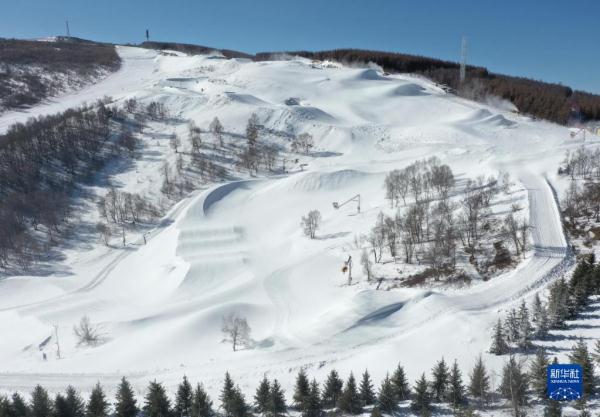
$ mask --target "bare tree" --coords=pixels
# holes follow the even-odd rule
[[[314,141],[312,136],[308,133],[302,133],[296,137],[292,144],[292,152],[301,152],[307,155],[314,146]]]
[[[303,216],[301,221],[301,225],[306,236],[308,236],[314,240],[316,231],[320,225],[321,219],[321,213],[317,210],[310,210],[307,216]]]
[[[173,152],[178,153],[178,149],[181,145],[181,141],[177,134],[174,132],[170,135],[170,139],[169,141],[170,147],[175,151]]]
[[[212,121],[209,126],[209,129],[219,143],[221,147],[224,145],[223,140],[223,133],[224,129],[218,117],[215,117]]]
[[[259,123],[258,116],[253,112],[248,121],[246,129],[246,137],[248,142],[248,146],[251,148],[255,147],[258,139],[259,129]]]
[[[79,325],[75,325],[73,330],[75,335],[78,339],[78,345],[83,345],[93,346],[97,345],[100,341],[100,337],[99,329],[97,325],[92,324],[88,316],[83,316],[80,321]]]
[[[111,235],[110,227],[106,224],[102,222],[98,222],[96,225],[96,230],[100,235],[103,240],[105,245],[108,246]]]
[[[250,341],[250,334],[251,330],[245,318],[237,315],[236,313],[231,313],[223,317],[222,322],[222,331],[225,336],[225,340],[231,342],[233,351],[235,352],[238,346],[247,347]]]
[[[372,277],[372,264],[370,260],[366,250],[363,250],[362,252],[360,261],[363,268],[363,271],[367,277],[367,281],[371,281]]]

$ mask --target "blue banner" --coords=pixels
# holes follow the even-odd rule
[[[582,367],[577,364],[550,364],[547,369],[547,391],[550,399],[561,401],[579,400],[583,395],[583,374]]]

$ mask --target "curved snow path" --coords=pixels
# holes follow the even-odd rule
[[[154,66],[150,63],[157,55],[156,51],[124,46],[117,46],[117,51],[122,60],[121,68],[98,82],[71,93],[62,96],[49,98],[38,104],[26,109],[9,111],[0,114],[0,134],[5,133],[12,124],[26,122],[29,118],[58,113],[74,107],[78,107],[85,103],[91,103],[106,96],[118,99],[132,91],[141,90],[152,77]]]

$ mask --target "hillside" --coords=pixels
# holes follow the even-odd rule
[[[11,39],[0,39],[0,112],[32,106],[48,98],[81,88],[104,77],[108,74],[117,70],[120,65],[120,59],[112,45],[100,44],[75,38],[58,37],[40,41],[23,40]]]
[[[73,215],[59,221],[60,242],[55,228],[34,227],[29,212],[16,218],[34,239],[60,253],[53,262],[43,260],[0,280],[0,332],[12,335],[0,344],[0,390],[28,390],[39,381],[55,393],[71,382],[87,393],[99,378],[111,393],[122,376],[128,376],[140,394],[148,380],[158,379],[172,389],[184,374],[203,383],[213,398],[217,398],[226,369],[248,394],[265,373],[278,379],[291,397],[296,373],[302,368],[322,381],[333,367],[344,377],[368,367],[377,386],[400,360],[412,382],[442,356],[459,364],[465,375],[480,353],[495,373],[507,358],[488,354],[491,330],[498,317],[525,300],[528,304],[537,292],[545,299],[548,286],[573,265],[554,192],[566,189],[566,180],[555,173],[567,150],[598,148],[599,138],[570,138],[569,129],[456,96],[419,75],[385,73],[380,70],[298,58],[281,61],[226,59],[219,53],[189,56],[179,51],[117,46],[122,67],[98,83],[20,112],[0,115],[0,130],[10,136],[25,131],[12,123],[63,111],[110,96],[102,104],[111,110],[108,140],[118,142],[124,132],[136,139],[130,155],[127,146],[112,148],[96,166],[84,176],[67,176],[72,159],[67,151],[44,161],[34,143],[60,139],[61,149],[76,150],[87,159],[86,135],[69,147],[63,136],[38,137],[28,149],[43,169],[58,166],[69,184],[76,181]],[[413,184],[424,184],[434,170],[451,171],[453,180],[442,192],[424,185],[402,198],[387,196],[385,182],[391,171],[412,172]],[[597,337],[597,316],[578,327],[576,323],[539,343],[564,360],[576,336]],[[222,320],[233,313],[244,317],[251,328],[251,341],[235,352],[222,334]],[[401,226],[417,220],[419,240],[414,245],[415,256],[406,261],[403,250],[391,255],[389,230],[398,230],[397,247],[406,247],[411,239]],[[81,344],[72,329],[87,315],[102,335],[94,345]],[[522,251],[501,231],[510,213],[526,230]],[[487,200],[476,220],[480,241],[475,243],[465,215],[471,201]],[[303,232],[300,219],[312,210],[319,210],[322,219],[313,240]],[[127,199],[138,195],[152,214],[138,219]],[[33,175],[20,151],[0,160]],[[498,239],[510,253],[509,265],[495,266]],[[386,229],[385,241],[377,240],[381,220],[401,225]],[[294,146],[305,132],[313,138],[313,147]],[[360,213],[354,203],[333,207],[360,193]],[[350,255],[353,260],[352,278],[342,269]],[[360,261],[366,251],[372,270],[368,273]],[[61,358],[57,358],[55,326],[59,334]],[[222,123],[221,135],[215,134],[214,118]]]

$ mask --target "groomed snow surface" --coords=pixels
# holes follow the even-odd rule
[[[401,75],[384,76],[378,69],[336,67],[314,68],[306,59],[257,63],[214,56],[167,56],[143,49],[119,47],[123,68],[98,84],[24,112],[4,114],[0,119],[0,130],[32,116],[51,113],[103,97],[162,101],[181,120],[191,119],[204,128],[217,115],[229,132],[242,134],[249,115],[255,111],[266,129],[293,134],[309,131],[317,144],[312,157],[299,157],[307,166],[303,172],[217,184],[180,202],[144,245],[133,244],[124,249],[107,249],[98,242],[89,249],[69,252],[61,275],[10,277],[0,281],[0,390],[28,390],[39,382],[55,392],[72,383],[85,393],[99,379],[111,393],[120,376],[127,376],[140,393],[155,378],[172,389],[184,375],[204,383],[214,399],[227,369],[248,396],[264,373],[281,381],[289,396],[299,367],[321,380],[334,367],[344,376],[368,368],[377,383],[401,361],[412,381],[442,356],[451,362],[455,357],[466,374],[480,352],[496,372],[505,359],[487,355],[491,326],[504,311],[544,288],[570,265],[552,187],[565,187],[554,175],[565,150],[582,144],[570,138],[567,129],[454,97],[424,79]],[[365,283],[358,264],[360,249],[354,246],[354,237],[371,229],[380,210],[390,207],[384,197],[383,178],[389,170],[435,155],[462,179],[507,171],[518,185],[526,190],[534,248],[517,268],[486,282],[476,282],[469,288],[399,288],[381,292]],[[232,311],[246,317],[252,329],[253,347],[235,352],[222,339],[221,318]],[[105,341],[96,347],[78,347],[72,329],[84,314],[101,326]],[[312,209],[320,210],[324,220],[315,240],[306,239],[299,226],[300,217]],[[121,175],[118,181],[133,192],[139,171],[158,172],[163,156]],[[49,360],[43,361],[38,345],[53,333],[53,324],[58,326],[62,359],[56,359],[54,339],[44,347]],[[363,209],[358,216],[350,206],[335,211],[331,202],[344,200],[358,193],[362,195]],[[339,268],[350,253],[354,256],[356,285],[348,286]],[[598,337],[593,328],[584,328],[576,334]],[[573,342],[567,339],[552,346],[570,347]]]

